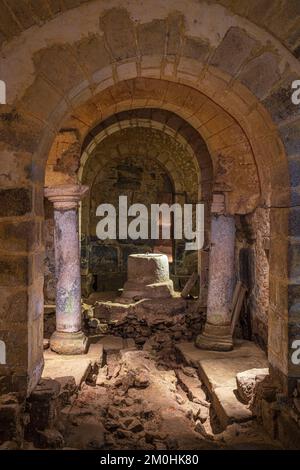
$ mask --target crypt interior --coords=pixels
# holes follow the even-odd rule
[[[40,0],[0,3],[1,78],[7,83],[7,104],[0,107],[1,200],[0,205],[0,351],[5,360],[0,363],[0,449],[159,449],[300,449],[300,366],[292,361],[294,340],[300,340],[300,225],[299,221],[300,179],[300,108],[290,102],[290,83],[300,75],[300,6],[292,1],[253,2],[177,0],[81,1]],[[204,244],[199,250],[186,250],[185,238],[123,238],[99,240],[97,206],[111,203],[120,217],[119,196],[127,196],[128,204],[144,204],[149,210],[152,204],[204,205]],[[174,222],[171,216],[168,228],[171,234]]]

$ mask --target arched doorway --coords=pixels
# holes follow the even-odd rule
[[[278,113],[274,110],[273,120],[267,110],[273,111],[268,103],[268,89],[280,87],[280,69],[274,56],[267,56],[275,72],[259,85],[253,71],[265,57],[263,52],[254,57],[251,39],[253,32],[252,26],[243,24],[246,30],[236,24],[212,39],[207,37],[203,45],[200,26],[195,26],[194,32],[183,30],[184,41],[169,42],[170,34],[166,34],[166,18],[175,28],[180,20],[169,12],[161,12],[161,23],[144,19],[139,29],[140,53],[136,52],[132,39],[133,23],[128,12],[115,10],[104,15],[100,7],[97,14],[103,16],[101,31],[108,32],[109,54],[103,53],[99,60],[99,48],[103,46],[103,37],[94,32],[93,40],[73,38],[71,30],[64,30],[66,42],[76,48],[76,61],[64,43],[42,48],[36,43],[27,54],[35,54],[31,72],[35,68],[36,75],[15,73],[15,82],[12,94],[13,104],[6,111],[13,116],[13,108],[17,109],[18,119],[13,130],[6,119],[2,124],[3,150],[5,158],[15,162],[15,154],[22,159],[23,164],[14,183],[4,185],[3,197],[15,203],[9,213],[3,211],[3,227],[7,227],[8,217],[14,217],[13,226],[28,222],[31,229],[38,235],[43,217],[42,200],[46,159],[56,134],[61,128],[77,130],[81,142],[96,124],[118,112],[136,107],[154,107],[176,112],[200,133],[206,142],[212,158],[218,189],[225,192],[231,213],[239,215],[251,214],[259,205],[270,212],[270,292],[268,306],[268,351],[270,363],[285,384],[298,378],[298,370],[289,361],[290,345],[298,330],[293,315],[289,315],[288,293],[291,297],[290,305],[297,305],[298,276],[294,266],[288,268],[287,247],[290,242],[292,257],[297,258],[297,245],[290,231],[297,233],[295,209],[291,208],[291,191],[286,153],[292,155],[294,151],[294,139],[288,124],[284,123],[280,129],[281,139],[276,124]],[[14,262],[23,270],[18,279],[18,295],[26,297],[27,320],[14,329],[12,319],[6,319],[3,330],[5,342],[11,337],[26,351],[26,361],[19,360],[8,348],[9,366],[0,369],[11,384],[12,376],[30,391],[38,379],[42,368],[42,276],[40,267],[43,256],[43,245],[40,241],[24,251],[19,249],[11,260],[4,254],[3,263],[8,273]],[[222,49],[228,47],[228,36],[237,34],[250,45],[237,63],[224,64]],[[109,18],[126,25],[128,35],[127,50],[120,50],[116,29],[109,30]],[[9,73],[18,56],[28,45],[24,43],[17,46],[15,52],[4,66],[4,73]],[[292,57],[281,47],[282,56],[295,68]],[[90,5],[86,7],[87,18],[92,18],[95,12]],[[144,47],[153,32],[153,50]],[[45,27],[42,32],[50,41],[53,33]],[[267,34],[261,30],[258,40],[264,42]],[[200,172],[205,182],[205,163]],[[166,43],[167,50],[159,46]],[[10,302],[7,293],[5,302]]]

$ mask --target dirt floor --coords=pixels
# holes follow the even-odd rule
[[[144,450],[187,449],[268,449],[280,448],[279,444],[270,439],[260,425],[254,420],[239,424],[234,423],[222,431],[195,369],[179,362],[171,345],[159,343],[153,339],[145,344],[143,350],[133,350],[125,349],[118,352],[106,352],[103,365],[98,372],[93,374],[77,394],[72,397],[72,402],[61,411],[57,428],[64,440],[64,448],[81,449],[140,449]]]
[[[280,449],[280,443],[271,440],[261,426],[253,419],[240,423],[233,423],[223,430],[210,403],[208,394],[198,376],[197,369],[187,365],[178,351],[178,341],[192,341],[202,328],[206,316],[199,309],[197,301],[183,299],[178,296],[165,301],[164,303],[145,300],[128,305],[110,301],[112,294],[105,298],[98,294],[93,296],[87,301],[86,334],[101,337],[100,342],[110,338],[111,344],[104,345],[104,352],[100,364],[88,377],[75,394],[69,394],[68,398],[57,414],[57,418],[51,430],[43,431],[42,436],[45,448],[98,449],[110,450],[117,449],[165,450],[170,449]],[[51,312],[46,316],[45,329],[45,337],[49,338],[55,327],[55,313]],[[114,346],[118,342],[122,344],[121,349]],[[28,449],[32,445],[27,443]]]

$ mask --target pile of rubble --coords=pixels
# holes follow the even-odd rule
[[[97,301],[92,305],[85,305],[84,312],[84,317],[86,321],[86,327],[92,332],[100,332],[123,337],[124,338],[133,338],[137,346],[141,346],[145,344],[148,339],[156,335],[159,341],[160,336],[162,342],[166,341],[193,340],[202,330],[205,320],[205,313],[204,309],[200,307],[198,301],[177,297],[162,300],[145,299],[129,304],[108,301],[102,302]]]
[[[39,448],[84,449],[137,449],[150,450],[242,448],[251,444],[255,448],[272,448],[273,442],[266,435],[259,422],[254,420],[230,425],[224,430],[210,402],[208,393],[198,376],[198,370],[179,354],[178,342],[192,340],[201,332],[205,319],[205,313],[198,301],[175,296],[166,300],[144,299],[128,304],[106,301],[94,301],[84,306],[86,332],[102,345],[101,359],[78,388],[73,377],[62,377],[58,379],[42,379],[27,401],[25,406],[12,395],[0,397],[0,421],[6,423],[5,433],[0,436],[0,449],[18,448],[32,449]],[[260,387],[268,378],[267,371],[250,370],[237,376],[237,391],[243,403],[248,403],[256,416],[261,417],[265,410],[256,409],[268,399],[265,388]],[[53,327],[53,311],[47,314],[49,335]]]
[[[202,388],[195,369],[177,365],[176,371],[171,369],[158,358],[148,343],[148,350],[122,350],[119,354],[113,353],[108,354],[106,364],[95,378],[95,385],[98,390],[104,390],[102,405],[103,423],[105,430],[104,440],[106,448],[113,449],[172,449],[183,448],[187,445],[191,448],[204,448],[203,437],[211,432],[209,421],[209,411],[210,405]],[[81,398],[83,406],[87,399],[87,394],[92,393],[91,388],[86,388]],[[183,388],[188,383],[188,390]],[[191,386],[190,381],[195,381]]]
[[[82,389],[69,412],[69,424],[67,428],[67,446],[79,448],[94,448],[98,445],[103,449],[134,449],[153,450],[238,448],[251,445],[255,448],[272,448],[272,443],[255,421],[230,425],[222,432],[205,389],[198,376],[197,370],[177,361],[173,350],[173,358],[165,362],[162,357],[168,357],[171,351],[171,345],[162,346],[156,351],[157,343],[150,337],[143,350],[132,348],[107,353],[105,364]],[[74,441],[74,429],[77,437],[81,419],[92,421],[99,432],[101,420],[102,431],[101,439],[92,438],[91,433],[86,434],[84,446],[78,442],[78,437]]]
[[[143,349],[136,347],[134,341],[126,340],[127,348],[115,350],[115,342],[111,345],[105,342],[103,360],[99,367],[93,368],[79,390],[75,385],[74,378],[64,377],[54,380],[43,378],[28,400],[22,417],[25,430],[25,442],[20,436],[20,426],[17,434],[7,433],[2,437],[5,441],[0,448],[4,449],[21,447],[27,449],[39,448],[124,450],[129,449],[156,450],[242,448],[246,447],[261,448],[272,448],[273,442],[267,438],[263,429],[253,420],[246,423],[232,424],[222,431],[209,399],[207,392],[198,376],[197,368],[186,365],[176,354],[175,342],[169,339],[162,340],[163,332],[158,332],[144,342]],[[0,405],[0,418],[3,419],[10,409],[11,417],[16,415],[18,406],[13,397],[7,397],[6,402]],[[249,397],[249,382],[241,380],[241,389]],[[17,417],[14,424],[20,424]]]
[[[297,381],[291,397],[286,397],[288,396],[280,391],[280,381],[274,377],[267,376],[263,377],[256,377],[255,386],[249,404],[251,410],[257,421],[263,425],[273,439],[278,439],[283,445],[285,449],[299,449],[300,435],[300,380]],[[248,380],[251,389],[252,376]]]

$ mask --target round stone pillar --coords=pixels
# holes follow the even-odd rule
[[[78,226],[78,206],[81,199],[88,192],[88,187],[77,185],[61,185],[54,187],[49,187],[45,189],[45,196],[54,204],[54,235],[56,278],[56,330],[50,338],[50,346],[52,350],[60,354],[82,354],[86,352],[87,348],[87,339],[82,331],[81,292],[80,260]]]
[[[211,245],[209,261],[209,279],[207,305],[207,318],[203,333],[198,336],[196,340],[196,346],[202,349],[206,349],[220,351],[227,351],[233,349],[232,335],[230,331],[232,308],[232,302],[234,282],[235,278],[234,267],[235,235],[235,221],[233,216],[223,214],[225,210],[224,197],[222,194],[215,194],[213,200],[211,212]]]

